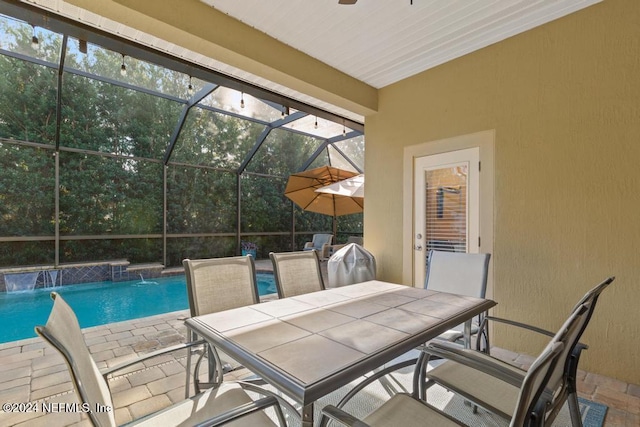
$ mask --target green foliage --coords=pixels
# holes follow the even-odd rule
[[[167,232],[171,234],[188,233],[234,233],[236,229],[236,175],[232,173],[184,166],[168,166],[168,177],[167,200],[168,209],[167,216]]]
[[[291,202],[283,195],[286,181],[282,179],[257,176],[244,176],[241,181],[242,193],[241,212],[242,224],[241,228],[243,232],[270,232],[289,231],[291,228]]]
[[[65,71],[62,76],[59,152],[55,152],[58,78],[56,67],[60,54],[62,36],[40,29],[40,45],[36,51],[30,45],[33,28],[0,18],[3,48],[47,61],[50,67],[0,55],[0,174],[0,237],[27,237],[41,241],[0,242],[0,266],[47,264],[55,262],[55,233],[56,155],[59,163],[59,199],[60,263],[126,258],[133,263],[165,261],[163,232],[167,234],[167,266],[180,266],[182,259],[236,255],[238,248],[238,208],[242,238],[259,245],[259,258],[267,257],[269,251],[286,251],[292,249],[292,224],[295,218],[295,231],[331,231],[331,217],[294,209],[283,193],[288,175],[301,169],[323,140],[280,129],[272,129],[241,176],[237,173],[268,126],[238,117],[243,114],[266,120],[279,120],[279,110],[247,96],[247,107],[233,116],[214,112],[197,105],[189,110],[168,165],[162,163],[186,103],[188,76],[126,56],[127,76],[119,76],[122,55],[90,45],[89,54],[80,54],[71,39],[64,66],[110,79],[168,94],[168,99]],[[233,90],[219,88],[201,104],[223,109]],[[349,234],[362,230],[362,215],[339,218],[338,229]],[[315,162],[325,164],[330,158],[325,151]],[[164,223],[164,187],[166,186],[166,230]],[[296,237],[297,246],[302,246],[304,238]]]
[[[188,238],[176,238],[172,239],[168,242],[167,255],[167,265],[172,266],[181,266],[183,259],[213,258],[218,257],[232,256],[236,254],[236,242],[235,238],[229,237],[192,237]]]
[[[52,235],[54,231],[53,219],[54,215],[55,163],[51,151],[28,147],[17,146],[12,144],[0,143],[0,236],[23,236],[28,235],[41,236]]]

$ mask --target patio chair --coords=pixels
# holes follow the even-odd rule
[[[54,302],[50,316],[45,326],[36,326],[35,331],[62,355],[68,367],[80,403],[88,404],[91,411],[87,413],[94,426],[116,426],[113,402],[107,379],[112,373],[158,355],[186,348],[193,343],[177,345],[113,367],[106,371],[100,372],[85,343],[83,335],[74,312],[61,296],[54,292],[50,294]],[[130,423],[129,426],[149,426],[194,425],[217,426],[233,420],[235,425],[250,426],[275,426],[274,422],[266,415],[263,409],[274,406],[280,425],[285,426],[284,416],[275,396],[269,396],[253,401],[240,383],[226,383],[197,395]],[[109,407],[110,411],[96,411],[98,407]],[[255,391],[256,387],[252,385],[251,389]]]
[[[510,417],[510,427],[534,426],[539,424],[537,415],[541,408],[545,407],[547,401],[552,398],[546,388],[547,383],[567,340],[577,327],[580,320],[585,314],[586,307],[573,313],[533,363],[523,379],[514,388],[512,398],[515,402]],[[430,425],[441,427],[446,426],[464,426],[465,424],[431,405],[419,399],[418,391],[415,380],[413,393],[397,393],[361,421],[340,408],[347,402],[343,401],[337,406],[329,405],[323,408],[322,413],[326,416],[345,425],[362,427]],[[483,387],[488,385],[486,381],[491,382],[495,373],[491,360],[477,360],[477,368],[486,371],[486,378],[479,381],[478,386]],[[369,378],[357,387],[359,391],[376,379]]]
[[[490,254],[484,253],[466,253],[429,250],[425,285],[426,289],[480,298],[485,298]],[[470,330],[465,333],[465,325],[461,324],[450,329],[437,336],[435,340],[454,342],[464,340],[464,347],[469,348],[470,344],[469,339],[472,334],[477,334],[479,324],[487,313],[481,313],[476,323],[472,323]],[[386,369],[392,371],[411,364],[419,363],[420,357],[414,357],[407,360],[403,360]],[[378,372],[377,376],[384,375]],[[431,358],[437,358],[433,354]]]
[[[431,250],[429,253],[425,284],[426,289],[480,298],[484,298],[486,293],[490,253],[466,253]],[[485,314],[481,314],[468,334],[464,335],[464,324],[455,327],[438,336],[439,339],[455,342],[477,332],[479,326]]]
[[[325,289],[324,281],[321,273],[320,262],[316,251],[301,252],[271,253],[269,254],[272,261],[275,281],[279,298],[283,298],[323,290]]]
[[[421,397],[425,397],[425,390],[431,385],[437,383],[464,396],[473,402],[503,417],[508,417],[512,410],[515,401],[504,397],[513,393],[513,387],[524,379],[526,372],[503,361],[498,360],[483,352],[470,350],[451,349],[444,343],[431,342],[428,352],[438,357],[447,357],[455,353],[456,360],[449,360],[426,373],[423,378],[429,381],[420,380],[422,390]],[[615,278],[610,277],[587,292],[573,308],[572,314],[586,308],[585,314],[581,316],[574,333],[570,336],[555,368],[550,377],[548,387],[552,392],[552,396],[545,411],[542,415],[545,427],[551,425],[564,403],[568,401],[573,426],[582,426],[581,417],[578,404],[576,379],[578,364],[581,352],[588,347],[578,342],[593,314],[599,295]],[[490,381],[483,381],[482,387],[474,387],[474,382],[483,378],[483,374],[476,369],[475,364],[477,360],[491,360],[497,371],[509,376],[510,381],[494,378]],[[554,336],[551,332],[518,322],[487,316],[480,328],[480,335],[485,333],[489,321],[495,321],[521,328],[548,336]],[[428,359],[420,361],[424,369]]]
[[[182,260],[185,271],[190,312],[191,316],[198,316],[259,303],[259,296],[257,286],[254,259],[250,256],[239,256],[220,258],[189,260]],[[214,346],[206,345],[207,350],[199,355],[194,371],[194,384],[195,392],[199,393],[202,387],[214,387],[222,382],[222,378],[225,370],[219,355]],[[208,359],[209,367],[209,382],[204,383],[199,380],[199,373],[200,365],[207,351],[209,355]],[[187,398],[189,391],[189,375],[191,363],[192,351],[189,349],[187,356],[187,381],[185,393]],[[190,341],[197,339],[191,330],[190,331]]]
[[[329,258],[330,245],[331,245],[334,236],[331,234],[314,234],[311,242],[306,242],[303,248],[303,251],[310,251],[315,250],[319,252],[319,256],[322,261]]]

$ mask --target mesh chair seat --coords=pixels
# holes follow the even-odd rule
[[[483,407],[506,418],[510,417],[516,407],[519,387],[508,383],[497,377],[464,364],[449,360],[428,372],[428,378],[438,378],[437,383],[448,389],[454,390],[466,397],[472,396],[474,401],[483,401]],[[500,364],[503,369],[511,371],[517,376],[524,377],[525,372],[511,365],[494,359],[490,362]]]
[[[203,422],[230,410],[253,402],[249,395],[237,384],[225,383],[219,387],[208,390],[189,399],[177,403],[161,411],[127,424],[127,426],[145,427],[166,426],[192,426]],[[274,426],[276,425],[264,412],[260,411],[234,421],[231,425],[235,427]]]
[[[321,272],[319,259],[316,251],[311,251],[307,252],[269,253],[273,264],[274,277],[278,292],[279,298],[289,297],[322,290],[326,289]]]
[[[457,253],[431,250],[429,253],[425,284],[426,289],[480,298],[484,298],[486,293],[490,255],[485,253]],[[440,335],[438,339],[454,342],[464,337],[462,324]],[[477,332],[477,325],[472,325],[472,334]]]
[[[196,316],[208,314],[259,303],[259,296],[257,285],[254,260],[252,256],[239,256],[207,259],[182,260],[185,271],[190,312],[191,316]],[[215,387],[223,381],[224,367],[219,355],[215,348],[208,344],[207,349],[208,354],[209,378],[207,383],[201,382],[198,378],[200,366],[205,353],[197,360],[194,372],[194,386],[197,394],[204,387]],[[185,397],[189,396],[190,382],[189,371],[187,374]],[[192,354],[190,349],[187,355],[187,371],[190,370]],[[197,338],[190,330],[190,340]],[[235,367],[227,366],[227,371]]]
[[[192,316],[197,316],[259,303],[259,296],[257,288],[253,257],[247,256],[234,257],[190,260],[186,258],[183,262],[186,277],[190,311]]]
[[[378,409],[366,417],[363,421],[371,427],[406,426],[429,426],[448,427],[453,426],[458,427],[465,424],[459,422],[429,405],[419,401],[407,394],[399,393],[393,396]]]

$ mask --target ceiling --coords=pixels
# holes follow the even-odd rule
[[[337,0],[302,1],[298,0],[200,0],[205,3],[268,35],[376,88],[381,88],[441,64],[601,1],[599,0],[398,0],[391,1],[360,0],[354,5],[340,5]]]
[[[292,0],[198,0],[220,11],[375,88],[381,88],[431,68],[601,1],[595,0],[360,0],[354,5],[340,5],[337,0],[316,0],[312,1]],[[289,88],[171,43],[72,5],[64,0],[23,0],[71,18],[188,60],[360,123],[364,123],[364,117],[351,111]]]

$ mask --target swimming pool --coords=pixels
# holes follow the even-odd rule
[[[175,311],[188,309],[185,275],[172,277],[115,283],[105,282],[66,286],[22,292],[8,293],[0,293],[0,321],[3,325],[0,329],[0,343],[8,342],[35,337],[34,327],[46,323],[53,303],[49,296],[52,290],[58,291],[74,310],[82,328],[150,316]],[[272,274],[257,273],[259,294],[263,295],[276,292]]]

